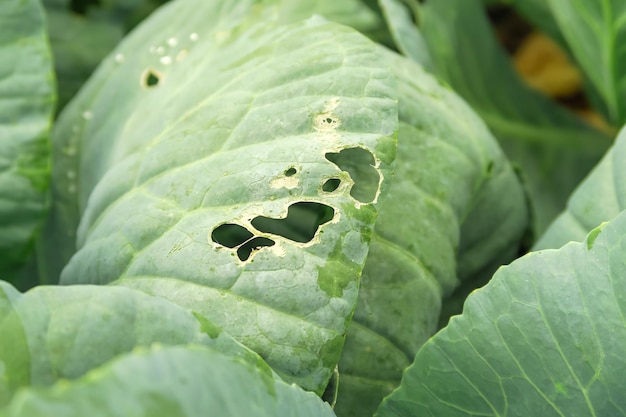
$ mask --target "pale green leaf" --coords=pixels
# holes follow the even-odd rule
[[[167,4],[142,25],[113,52],[62,115],[55,131],[55,205],[45,237],[48,265],[53,271],[78,250],[63,271],[62,283],[113,283],[141,289],[199,312],[265,358],[285,379],[321,393],[337,362],[349,319],[355,308],[359,276],[366,256],[382,185],[394,156],[397,115],[394,79],[386,69],[380,48],[352,29],[317,18],[289,25],[273,22],[277,9],[251,6],[247,2],[186,0]]]
[[[425,39],[413,21],[410,11],[400,0],[379,0],[379,4],[390,29],[392,35],[396,46],[401,53],[418,63],[427,70],[432,70],[432,62]]]
[[[395,175],[387,196],[381,207],[361,283],[358,304],[339,365],[339,395],[335,412],[342,417],[372,415],[380,401],[399,383],[403,369],[407,367],[417,351],[436,329],[443,297],[449,296],[462,280],[473,279],[476,273],[492,265],[511,260],[527,224],[527,213],[522,189],[508,162],[484,124],[458,96],[440,84],[420,67],[407,59],[389,54],[389,60],[398,79],[400,126]]]
[[[413,365],[405,371],[400,388],[387,398],[377,413],[377,417],[469,416],[509,416],[576,417],[626,416],[626,408],[623,344],[626,338],[626,211],[612,221],[591,232],[583,243],[569,243],[560,249],[534,252],[500,269],[488,284],[468,297],[462,315],[451,318],[449,325],[427,342],[417,354]]]
[[[360,0],[344,0],[340,1],[332,0],[317,0],[304,2],[299,0],[262,0],[262,4],[276,4],[279,16],[279,20],[286,23],[291,23],[303,20],[317,14],[335,22],[349,26],[355,29],[369,37],[375,38],[382,30],[384,23],[381,16],[378,15]]]
[[[74,379],[120,355],[137,347],[159,343],[168,345],[193,343],[207,345],[227,354],[240,357],[253,363],[262,362],[259,357],[236,342],[229,336],[207,320],[165,300],[122,287],[76,286],[63,287],[40,286],[22,295],[5,282],[0,281],[0,364],[3,376],[0,380],[0,406],[4,405],[20,386],[48,386],[60,379]]]
[[[76,93],[100,63],[121,40],[125,34],[166,0],[104,0],[96,1],[44,0],[49,25],[48,29],[58,83],[59,104],[58,110],[62,109]]]
[[[276,377],[265,367],[260,367],[238,358],[229,357],[209,348],[198,346],[159,347],[138,349],[72,382],[62,381],[47,389],[27,389],[20,392],[6,409],[0,412],[2,417],[117,417],[202,417],[209,416],[232,417],[252,416],[259,417],[334,417],[331,407],[318,397],[293,385],[288,385]]]
[[[601,161],[577,188],[569,199],[566,210],[555,220],[533,248],[534,250],[553,248],[558,248],[570,241],[582,241],[587,233],[594,228],[618,215],[621,211],[626,209],[626,129],[623,129],[614,144]]]

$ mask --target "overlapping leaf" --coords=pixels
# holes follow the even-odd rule
[[[421,10],[420,27],[429,47],[437,75],[447,82],[472,105],[496,135],[509,159],[520,166],[530,197],[530,202],[533,213],[533,229],[535,237],[539,236],[564,207],[569,194],[601,157],[610,144],[610,139],[592,129],[574,116],[523,84],[514,71],[508,59],[497,45],[483,12],[481,2],[476,0],[439,0],[427,2]]]
[[[547,33],[550,37],[558,42],[561,46],[565,46],[565,42],[559,29],[558,24],[555,20],[550,10],[550,6],[549,1],[541,0],[504,0],[503,3],[511,4],[514,5],[517,10],[543,32]]]
[[[55,98],[51,56],[49,50],[43,13],[39,0],[1,2],[0,7],[0,276],[11,276],[30,253],[35,234],[41,224],[46,206],[46,194],[49,177],[49,136],[50,124]]]
[[[122,28],[109,22],[91,21],[64,8],[53,8],[49,7],[47,11],[47,18],[49,22],[49,34],[55,65],[55,72],[58,80],[59,90],[59,110],[63,108],[76,93],[100,62],[115,46],[124,37]]]
[[[254,364],[263,362],[257,355],[243,347],[207,320],[162,299],[149,296],[141,292],[119,287],[76,286],[64,287],[37,287],[22,295],[5,282],[0,281],[0,367],[0,407],[5,406],[18,388],[28,386],[48,386],[60,379],[74,379],[124,353],[129,352],[139,346],[149,346],[154,343],[171,345],[193,343],[206,345],[232,356],[238,356]]]
[[[617,138],[614,145],[607,153],[602,160],[577,188],[569,199],[566,210],[557,218],[535,245],[534,250],[553,248],[558,248],[570,241],[582,241],[588,232],[602,223],[610,220],[626,209],[626,129],[624,129]]]
[[[396,46],[401,53],[418,63],[427,70],[432,70],[432,64],[426,43],[421,33],[414,24],[410,11],[400,0],[380,0],[379,4],[387,22],[393,37]]]
[[[626,122],[626,58],[626,3],[621,0],[590,1],[574,0],[548,0],[551,12],[558,25],[561,32],[572,52],[595,88],[604,100],[608,110],[609,120],[619,127]]]
[[[447,327],[426,343],[416,356],[414,364],[404,374],[401,387],[386,399],[376,415],[380,417],[401,416],[465,416],[470,415],[493,416],[626,416],[625,384],[623,374],[626,364],[622,347],[626,339],[626,238],[626,211],[612,221],[592,231],[583,243],[570,243],[558,250],[549,250],[532,253],[499,270],[490,283],[467,298],[463,314],[452,319]]]
[[[7,408],[0,412],[1,417],[46,417],[51,415],[69,417],[128,417],[130,412],[135,416],[166,417],[200,417],[211,415],[226,417],[252,416],[259,417],[334,417],[331,407],[318,397],[295,386],[286,384],[272,374],[267,367],[261,367],[202,346],[180,346],[176,347],[157,347],[137,350],[89,373],[80,379],[70,382],[62,381],[47,389],[29,389],[21,391]]]
[[[339,395],[335,412],[341,417],[372,415],[381,400],[399,383],[402,372],[410,363],[417,350],[435,331],[439,318],[442,298],[448,296],[459,284],[459,280],[472,279],[479,271],[512,260],[526,226],[527,216],[522,189],[508,162],[485,126],[457,95],[441,85],[420,67],[407,59],[389,53],[388,59],[398,80],[400,127],[394,180],[378,217],[362,279],[358,304],[339,366]]]
[[[58,81],[59,104],[58,109],[62,109],[76,93],[99,64],[122,39],[124,35],[136,24],[147,16],[166,0],[111,0],[97,1],[43,0],[49,25],[48,32],[54,58],[55,70]]]

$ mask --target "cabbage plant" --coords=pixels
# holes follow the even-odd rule
[[[613,140],[531,89],[518,78],[490,30],[479,0],[373,1],[222,0],[116,1],[10,0],[0,4],[0,284],[0,417],[75,416],[416,416],[626,416],[621,346],[626,338],[626,245],[626,131]],[[626,10],[617,2],[594,6],[553,0],[515,4],[534,23],[556,38],[585,71],[590,97],[616,129],[623,121],[625,70],[620,67]],[[603,24],[614,28],[592,38]]]

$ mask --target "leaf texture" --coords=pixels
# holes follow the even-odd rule
[[[295,386],[286,384],[265,368],[255,366],[238,358],[229,357],[210,348],[199,346],[187,346],[167,347],[156,346],[149,349],[139,349],[89,373],[80,379],[70,382],[62,381],[47,389],[28,389],[20,392],[10,406],[0,413],[1,417],[76,416],[127,417],[131,411],[134,416],[157,417],[198,417],[212,415],[235,417],[250,415],[261,417],[279,416],[308,417],[334,417],[331,407],[318,397]]]
[[[575,190],[569,199],[566,210],[554,221],[533,248],[535,250],[558,248],[570,241],[582,241],[587,233],[602,223],[610,220],[626,209],[626,147],[626,130],[622,130],[618,136],[613,146],[594,169]]]
[[[531,253],[500,269],[489,284],[469,296],[462,315],[452,318],[448,326],[425,344],[416,356],[414,364],[405,372],[400,388],[385,400],[375,416],[465,416],[470,415],[493,416],[626,416],[623,370],[626,365],[622,351],[623,342],[626,338],[625,314],[626,310],[625,259],[626,253],[626,212],[622,213],[607,224],[592,231],[583,243],[570,243],[558,250],[548,250]]]
[[[356,303],[358,281],[365,259],[382,189],[395,153],[397,114],[394,79],[385,68],[379,48],[354,30],[318,18],[291,25],[276,24],[277,8],[252,7],[248,2],[186,1],[165,5],[117,48],[66,110],[55,130],[55,204],[45,239],[52,271],[62,265],[54,256],[60,246],[65,261],[78,249],[62,273],[61,283],[119,284],[159,295],[202,314],[264,357],[288,381],[321,392],[337,362],[348,322]],[[76,180],[67,180],[67,172],[77,172]]]
[[[339,395],[335,412],[342,417],[372,415],[383,397],[399,384],[402,372],[411,362],[418,349],[436,331],[443,299],[447,299],[462,281],[471,281],[484,270],[512,259],[527,225],[527,212],[522,188],[497,143],[477,116],[456,94],[441,85],[418,65],[403,57],[388,54],[398,80],[400,126],[395,174],[386,199],[382,204],[362,278],[358,304],[339,365]]]
[[[49,141],[52,114],[55,101],[55,86],[43,12],[39,0],[23,1],[5,1],[0,4],[0,275],[6,278],[13,277],[32,251],[33,242],[43,220],[47,206],[46,196],[50,174]]]
[[[0,384],[0,408],[10,400],[18,389],[30,386],[50,386],[62,379],[75,379],[119,356],[141,346],[149,346],[155,343],[163,345],[200,344],[211,347],[225,354],[238,357],[255,364],[262,364],[261,358],[236,342],[218,327],[193,313],[165,300],[122,287],[76,286],[41,286],[21,294],[6,282],[0,281],[0,365],[3,375]]]

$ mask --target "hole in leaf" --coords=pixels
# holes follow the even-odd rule
[[[340,120],[332,114],[328,113],[322,113],[324,114],[319,114],[314,117],[314,122],[313,126],[315,130],[322,132],[329,132],[333,131],[341,125]]]
[[[252,253],[254,251],[258,250],[263,247],[272,247],[275,243],[274,241],[268,238],[262,237],[256,237],[251,239],[237,249],[237,255],[242,262],[248,260]]]
[[[240,245],[253,237],[253,234],[244,227],[236,224],[222,224],[213,230],[211,237],[213,241],[221,245],[229,248],[233,248]]]
[[[336,191],[340,184],[341,184],[341,180],[336,178],[331,178],[324,182],[322,186],[322,190],[325,192],[331,192]]]
[[[342,170],[348,172],[354,183],[349,193],[353,198],[362,203],[370,203],[375,199],[378,191],[380,176],[378,170],[374,167],[375,161],[374,157],[371,152],[363,148],[358,147],[344,149],[337,153],[325,153],[326,159],[338,166]]]
[[[261,216],[254,218],[251,222],[256,229],[262,232],[281,236],[296,242],[306,243],[312,240],[316,234],[320,226],[330,221],[334,216],[334,209],[327,205],[315,202],[298,202],[289,206],[286,218],[277,219]]]
[[[152,69],[148,69],[142,73],[141,80],[141,85],[148,88],[152,88],[157,86],[161,80],[162,74],[157,71]]]
[[[285,176],[290,177],[296,174],[297,172],[296,168],[295,167],[291,167],[285,171],[284,174]]]

